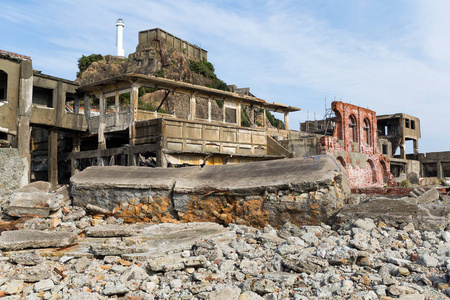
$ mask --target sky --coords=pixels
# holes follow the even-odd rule
[[[116,54],[116,22],[119,17],[125,22],[124,41],[125,56],[136,51],[139,31],[158,27],[208,51],[208,61],[212,62],[219,78],[229,84],[235,84],[239,87],[249,87],[253,94],[269,102],[277,102],[302,108],[300,112],[290,113],[290,128],[299,130],[299,122],[323,118],[325,110],[334,99],[375,110],[377,114],[406,113],[420,118],[422,138],[419,142],[419,152],[450,151],[450,137],[446,129],[450,127],[450,17],[450,0],[276,0],[272,1],[248,0],[223,0],[219,1],[187,0],[174,1],[132,0],[127,1],[105,0],[0,0],[0,49],[32,57],[34,68],[46,74],[72,80],[76,79],[77,61],[82,55],[98,54]],[[407,145],[407,153],[412,152],[412,140]]]

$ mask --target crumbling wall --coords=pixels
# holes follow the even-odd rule
[[[336,125],[333,136],[323,136],[320,140],[319,146],[321,154],[326,154],[334,156],[346,169],[349,177],[350,183],[352,187],[381,187],[387,185],[395,185],[392,174],[390,172],[390,160],[382,155],[378,147],[377,122],[375,112],[364,108],[338,101],[332,103],[332,108],[336,115]]]
[[[344,205],[350,191],[347,177],[338,164],[331,156],[314,156],[316,157],[277,160],[252,163],[173,169],[131,167],[90,167],[72,177],[71,184],[74,205],[79,206],[96,205],[106,209],[113,215],[147,221],[182,222],[211,221],[223,224],[234,223],[255,226],[261,228],[269,224],[278,227],[288,221],[298,225],[317,225],[324,222]]]
[[[9,199],[13,192],[17,189],[21,187],[20,185],[22,178],[27,176],[26,168],[22,160],[19,156],[17,148],[0,148],[0,205],[5,204]]]

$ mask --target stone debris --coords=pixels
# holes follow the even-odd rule
[[[74,237],[76,232],[83,230],[92,232],[128,227],[131,236],[81,236],[71,241],[77,245],[64,250],[46,249],[12,251],[15,247],[3,251],[0,257],[0,294],[15,299],[221,299],[231,300],[273,299],[447,299],[450,294],[450,232],[442,228],[431,230],[419,230],[412,222],[393,226],[376,219],[366,218],[354,219],[334,225],[298,226],[287,222],[277,230],[269,225],[260,229],[230,223],[227,227],[212,223],[159,224],[134,224],[122,225],[120,219],[95,219],[90,216],[84,216],[75,221],[63,222],[57,227],[31,231],[26,229],[3,232],[0,240],[11,234],[16,238],[31,234],[37,243],[43,234],[67,234]],[[99,251],[103,249],[113,249],[108,253]],[[36,224],[47,220],[37,218]],[[45,247],[56,247],[50,244]]]
[[[131,236],[132,234],[132,230],[130,226],[124,225],[98,225],[100,226],[89,227],[85,229],[86,235],[92,237],[120,237]]]
[[[38,248],[61,247],[67,246],[71,244],[75,241],[76,237],[76,233],[66,232],[47,232],[36,230],[21,230],[17,231],[5,231],[1,233],[0,240],[0,249],[4,251],[18,250],[30,248]]]
[[[15,217],[35,216],[46,217],[50,215],[54,216],[58,216],[60,207],[64,204],[70,204],[70,198],[67,186],[62,186],[54,192],[50,192],[50,185],[48,182],[38,181],[29,184],[22,188],[15,190],[10,197],[8,202],[5,205],[5,212],[9,215]]]

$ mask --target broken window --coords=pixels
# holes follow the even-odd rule
[[[413,120],[411,120],[411,129],[415,130],[415,121]]]
[[[77,113],[79,112],[79,100],[76,94],[72,93],[66,93],[66,97],[65,110],[66,112]]]
[[[225,122],[228,123],[236,124],[236,110],[235,108],[225,107]]]
[[[382,146],[382,154],[387,155],[388,155],[388,145],[384,144]]]
[[[349,128],[350,128],[352,141],[357,142],[358,142],[357,131],[357,126],[356,117],[354,115],[350,115],[349,120]]]
[[[53,106],[53,89],[41,88],[42,87],[33,86],[33,88],[32,103],[38,105],[46,106],[52,108]]]
[[[224,102],[221,100],[215,100],[211,101],[211,119],[212,121],[223,122],[223,110]]]
[[[372,144],[370,143],[371,137],[371,132],[370,123],[368,118],[365,118],[364,121],[364,140],[366,144],[370,146]]]
[[[8,76],[6,72],[0,70],[0,102],[8,101],[7,100],[7,84]]]
[[[196,100],[196,119],[201,119],[206,120],[209,118],[208,107],[208,99],[203,97],[198,97]]]
[[[115,96],[111,96],[106,98],[106,114],[112,114],[116,112],[115,100]]]
[[[410,120],[409,119],[405,119],[405,126],[406,128],[410,128]]]

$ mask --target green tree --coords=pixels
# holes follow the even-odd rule
[[[77,78],[81,78],[83,72],[94,62],[99,61],[103,59],[103,56],[100,54],[92,54],[88,56],[82,55],[83,56],[79,59],[78,60],[78,66],[79,70],[77,73]]]

